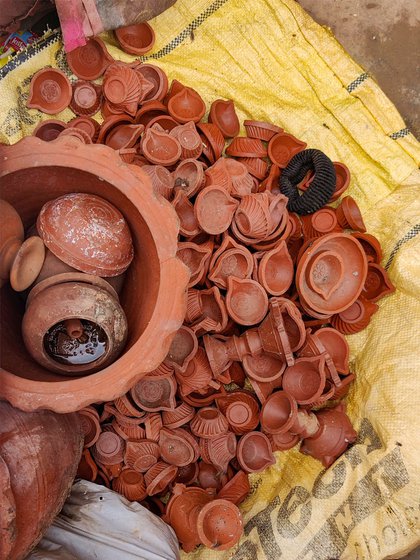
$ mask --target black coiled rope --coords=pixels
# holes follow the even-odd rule
[[[333,163],[322,151],[315,149],[307,149],[298,153],[291,159],[286,167],[281,174],[279,182],[281,193],[288,197],[289,201],[287,206],[289,210],[300,215],[310,214],[316,211],[325,205],[330,199],[335,190],[336,182],[336,173]],[[297,187],[297,185],[302,181],[309,170],[313,170],[315,175],[313,180],[307,190],[301,196]]]

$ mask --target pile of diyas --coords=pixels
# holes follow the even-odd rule
[[[129,64],[113,61],[99,39],[93,39],[69,56],[70,67],[80,79],[67,92],[66,104],[78,115],[69,124],[54,120],[41,122],[34,134],[50,142],[61,135],[71,135],[86,143],[102,142],[117,151],[125,163],[142,167],[151,179],[156,194],[167,198],[178,214],[180,226],[178,256],[190,270],[185,320],[161,366],[141,379],[128,393],[108,404],[91,406],[81,411],[85,429],[85,449],[78,475],[113,488],[129,499],[139,501],[172,525],[185,552],[201,544],[222,551],[236,544],[242,532],[242,521],[238,506],[249,494],[248,474],[259,472],[275,463],[274,452],[291,449],[301,441],[300,451],[319,460],[326,468],[357,439],[342,402],[356,376],[349,369],[349,348],[344,336],[364,330],[378,308],[377,301],[394,289],[381,263],[380,242],[367,232],[356,200],[345,195],[334,209],[330,204],[342,197],[350,182],[350,172],[343,163],[333,162],[319,150],[306,149],[306,144],[272,123],[248,120],[244,121],[245,136],[240,136],[240,124],[233,101],[217,99],[212,103],[205,123],[206,105],[198,92],[174,79],[169,87],[167,76],[158,66],[137,62]],[[99,107],[105,120],[101,126],[92,116]],[[104,74],[102,85],[87,82]]]

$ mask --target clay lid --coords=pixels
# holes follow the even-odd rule
[[[198,410],[195,416],[190,423],[191,432],[198,437],[205,438],[211,438],[219,436],[228,431],[229,425],[225,417],[218,409],[211,407],[203,407]]]
[[[163,131],[154,127],[152,128],[148,128],[143,135],[141,142],[141,148],[143,153],[150,162],[159,165],[170,166],[176,163],[181,156],[181,147],[177,139]]]
[[[38,123],[32,134],[32,135],[37,137],[47,142],[55,140],[61,132],[65,129],[67,125],[65,122],[55,119],[48,119]]]
[[[72,84],[72,97],[70,105],[71,110],[77,115],[84,116],[92,116],[99,110],[101,102],[101,87],[85,80],[79,80]]]
[[[226,154],[230,156],[242,158],[263,158],[267,156],[267,151],[264,145],[261,140],[252,138],[236,136],[230,144],[226,149]]]
[[[260,419],[262,429],[269,434],[284,433],[288,431],[293,425],[297,412],[297,405],[295,399],[285,391],[277,391],[268,397],[261,410]]]
[[[98,439],[92,449],[92,453],[96,461],[105,465],[111,465],[123,461],[124,456],[125,444],[123,439],[115,433],[110,431],[101,432]]]
[[[47,114],[56,114],[62,111],[69,105],[72,95],[72,91],[70,82],[66,75],[60,70],[53,68],[44,68],[36,73],[31,80],[30,89],[27,105],[30,108],[36,108]]]
[[[19,292],[28,288],[35,280],[38,276],[42,268],[45,257],[45,247],[41,238],[37,236],[32,236],[25,240],[17,253],[10,272],[10,282],[13,289]]]
[[[271,449],[271,445],[266,435],[261,432],[252,431],[246,434],[241,437],[238,443],[237,452],[237,459],[242,469],[246,472],[260,472],[269,466],[275,464],[276,461]]]
[[[274,135],[283,131],[282,128],[267,122],[261,121],[245,120],[244,125],[246,130],[247,136],[251,138],[256,138],[268,142]]]
[[[114,32],[117,39],[122,49],[129,54],[140,55],[144,54],[151,50],[155,42],[155,34],[153,29],[146,21],[141,23],[118,28]]]
[[[182,190],[189,197],[191,197],[198,193],[205,184],[205,178],[203,164],[194,159],[186,159],[181,161],[173,173],[175,191]]]
[[[73,73],[81,79],[88,80],[93,80],[102,76],[105,70],[114,59],[109,54],[102,40],[98,37],[88,38],[86,45],[77,48],[70,52],[66,53],[68,63]]]
[[[296,285],[300,298],[301,303],[310,315],[312,310],[326,315],[340,312],[350,306],[357,298],[362,290],[367,272],[367,260],[360,244],[350,234],[332,233],[315,240],[311,246],[305,250],[299,261],[296,274]]]
[[[168,111],[171,116],[180,123],[186,123],[190,121],[199,122],[204,115],[206,108],[205,104],[200,95],[194,90],[191,88],[185,87],[179,92],[171,97],[168,103]]]
[[[284,132],[280,132],[271,138],[268,147],[268,155],[272,163],[276,164],[281,168],[285,168],[292,157],[306,148],[307,144],[299,140],[292,135]]]
[[[262,286],[253,280],[249,279],[241,279],[230,276],[228,279],[228,290],[226,296],[226,305],[228,313],[236,323],[247,326],[257,324],[263,320],[268,310],[268,298],[266,293]]]
[[[244,471],[240,470],[226,483],[218,493],[217,498],[227,500],[237,505],[243,502],[248,495],[250,491],[249,477]]]
[[[217,125],[225,138],[233,138],[239,133],[240,127],[240,123],[235,111],[234,102],[231,100],[226,100],[218,99],[212,102],[208,119],[210,123]]]
[[[157,66],[150,64],[143,64],[145,63],[139,65],[135,68],[137,73],[143,76],[147,81],[153,85],[153,89],[149,92],[143,100],[143,104],[142,109],[144,106],[144,101],[149,102],[153,100],[162,101],[166,95],[168,90],[168,79],[164,71]]]
[[[134,254],[130,230],[123,216],[115,207],[105,200],[99,197],[82,193],[72,193],[48,202],[43,206],[37,220],[38,231],[46,246],[58,257],[71,266],[85,272],[102,276],[117,276],[126,270],[132,261]]]
[[[121,472],[119,476],[112,481],[112,489],[121,494],[131,501],[140,501],[147,497],[146,487],[143,475],[135,470],[130,468],[124,468]]]
[[[231,197],[223,188],[214,185],[204,188],[198,195],[194,205],[194,209],[197,220],[201,228],[209,234],[216,235],[225,232],[229,227],[238,204],[236,200]]]
[[[198,515],[197,524],[198,535],[202,543],[206,546],[214,550],[226,550],[230,548],[239,541],[243,531],[243,526],[242,517],[239,510],[235,504],[223,499],[217,499],[210,502],[203,507]]]

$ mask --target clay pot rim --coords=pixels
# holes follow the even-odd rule
[[[49,382],[39,382],[18,376],[4,369],[0,370],[3,380],[0,391],[1,396],[22,410],[29,411],[46,408],[65,413],[88,405],[93,401],[110,401],[116,396],[127,392],[135,380],[142,376],[142,372],[133,369],[132,363],[144,363],[151,372],[163,359],[169,347],[172,336],[183,322],[184,308],[176,303],[186,286],[189,276],[188,268],[176,257],[178,225],[176,215],[164,199],[150,196],[152,189],[150,180],[140,168],[133,169],[121,164],[117,154],[106,146],[87,146],[69,137],[53,143],[47,143],[35,137],[26,137],[19,142],[22,152],[16,156],[16,146],[0,146],[0,152],[4,161],[2,173],[3,179],[10,173],[33,167],[33,154],[37,153],[38,165],[49,167],[54,160],[56,166],[74,167],[98,176],[113,185],[132,204],[143,210],[141,215],[151,233],[153,239],[160,237],[163,216],[165,216],[165,237],[168,241],[164,244],[158,243],[155,248],[161,271],[154,312],[149,323],[135,342],[113,364],[98,372],[77,380],[77,388],[72,380]],[[169,328],[163,333],[161,354],[155,354],[156,329],[161,332],[162,316],[172,316]],[[121,370],[131,371],[132,375],[128,377],[121,376]],[[143,189],[138,188],[139,177],[144,182]],[[173,282],[174,277],[180,278],[174,287]],[[95,399],[90,398],[91,391],[95,391]],[[36,401],[31,397],[37,395]]]
[[[202,543],[213,550],[226,550],[232,547],[239,539],[243,532],[242,517],[238,508],[236,505],[229,501],[224,499],[217,498],[204,505],[199,514],[197,520],[197,529],[198,535]],[[206,522],[206,517],[210,512],[214,515],[213,509],[216,509],[222,506],[231,510],[237,519],[237,525],[229,540],[220,544],[214,543],[207,535],[204,526]]]
[[[69,79],[62,71],[57,68],[43,68],[34,74],[31,80],[30,87],[30,91],[27,103],[27,107],[37,109],[47,114],[57,114],[64,110],[70,103],[72,96],[72,87]],[[62,80],[65,89],[61,88],[62,94],[61,93],[62,100],[58,107],[53,108],[49,107],[47,101],[43,106],[42,102],[32,102],[31,99],[34,93],[34,88],[40,77],[46,74],[50,74],[52,73]]]
[[[142,55],[150,51],[153,47],[155,43],[155,33],[153,29],[148,22],[145,21],[143,22],[122,27],[114,30],[115,35],[117,40],[121,46],[122,50],[129,54],[138,55]],[[148,32],[146,33],[150,34],[150,39],[149,43],[142,47],[137,47],[128,41],[124,37],[124,33],[129,29],[133,29],[138,36],[140,29],[142,33],[144,28]],[[132,28],[138,28],[136,33],[136,30]]]

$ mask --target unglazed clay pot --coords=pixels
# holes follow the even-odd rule
[[[222,132],[215,124],[198,122],[196,125],[199,131],[203,146],[203,156],[212,164],[221,157],[225,144]]]
[[[233,432],[240,435],[253,430],[259,425],[259,408],[258,401],[252,393],[245,391],[234,391],[230,392],[224,397],[222,396],[216,399],[217,407],[224,413]]]
[[[113,63],[107,69],[104,76],[103,85],[103,92],[105,97],[108,102],[110,109],[115,108],[117,112],[125,112],[134,117],[137,111],[139,101],[142,95],[142,85],[136,72],[128,66],[117,63]]]
[[[191,329],[184,325],[175,333],[167,355],[165,359],[165,364],[173,368],[177,371],[184,372],[190,362],[196,354],[198,349],[198,341],[196,335]]]
[[[202,508],[197,519],[197,529],[200,540],[206,546],[214,550],[226,550],[230,548],[239,541],[243,531],[242,515],[236,505],[224,499],[217,499],[211,501]]]
[[[171,410],[175,408],[175,395],[177,388],[176,381],[172,373],[158,376],[146,375],[130,390],[130,394],[133,400],[140,408],[150,412],[165,410]]]
[[[205,438],[213,438],[221,435],[227,432],[229,428],[229,425],[226,418],[218,409],[211,407],[205,407],[198,410],[196,414],[190,423],[191,432],[198,437]]]
[[[282,375],[286,368],[286,364],[285,360],[278,356],[266,353],[262,353],[254,356],[250,355],[245,355],[242,360],[243,367],[249,377],[259,382],[266,383],[272,382],[279,379]]]
[[[144,54],[151,50],[155,41],[155,35],[152,27],[146,22],[135,24],[124,27],[121,27],[115,30],[115,35],[122,49],[129,54],[140,55]]]
[[[142,108],[145,108],[145,103],[149,103],[152,101],[157,102],[155,101],[161,102],[167,93],[168,89],[168,79],[165,72],[160,68],[152,64],[147,64],[141,63],[135,67],[136,72],[153,85],[153,89],[146,95],[142,101]],[[165,107],[164,115],[168,112],[166,108],[163,104],[159,106],[154,104],[155,111],[157,107]],[[140,109],[136,115],[136,119],[139,117]]]
[[[358,240],[362,247],[367,257],[368,262],[375,262],[376,264],[380,264],[382,260],[383,255],[381,246],[379,240],[371,234],[358,232],[355,232],[351,235]]]
[[[228,431],[227,433],[219,435],[213,438],[200,438],[200,450],[203,460],[207,461],[216,467],[219,473],[226,473],[228,469],[229,463],[236,455],[236,450],[237,444],[235,436],[232,432]]]
[[[120,475],[112,481],[112,489],[126,497],[130,501],[142,501],[147,495],[145,483],[143,475],[135,470],[133,469],[127,468],[122,470]]]
[[[145,474],[145,478],[147,493],[150,496],[163,492],[167,487],[175,478],[178,472],[178,467],[169,464],[163,461],[159,461],[149,469]]]
[[[123,124],[113,128],[107,136],[105,144],[118,151],[119,150],[125,148],[134,148],[144,130],[144,125],[127,124]]]
[[[2,218],[2,227],[0,231],[0,281],[2,286],[4,282],[9,280],[10,271],[17,254],[22,245],[24,237],[24,230],[21,218],[15,208],[5,200],[0,199],[0,211]]]
[[[220,288],[226,289],[228,280],[230,276],[240,279],[250,278],[253,270],[253,261],[251,253],[244,247],[239,244],[230,236],[226,235],[223,240],[221,245],[214,253],[210,262],[209,271],[209,279]]]
[[[317,433],[319,429],[319,425],[316,417],[312,412],[308,412],[304,410],[298,410],[296,401],[292,395],[282,390],[274,393],[268,397],[262,408],[260,418],[261,426],[264,431],[269,434],[283,434],[290,431],[293,434],[299,434],[303,437],[310,437]]]
[[[302,453],[309,455],[321,461],[323,465],[327,468],[346,450],[348,446],[356,440],[357,434],[353,428],[349,419],[345,413],[342,404],[337,407],[332,409],[325,409],[318,412],[316,414],[320,427],[319,431],[313,436],[304,440],[300,449]]]
[[[70,103],[70,108],[76,115],[83,116],[92,116],[99,110],[101,102],[101,86],[83,80],[79,80],[72,85],[72,99]]]
[[[357,333],[366,328],[369,323],[372,316],[379,308],[376,304],[369,301],[362,297],[359,297],[351,306],[342,312],[333,316],[330,321],[334,328],[340,332],[340,333],[348,335]]]
[[[121,302],[128,321],[128,337],[126,351],[112,365],[88,377],[63,380],[62,376],[54,374],[36,364],[24,348],[20,333],[20,327],[23,311],[22,301],[5,286],[1,295],[1,319],[7,327],[1,328],[1,349],[0,396],[23,409],[30,410],[47,407],[62,412],[80,409],[93,402],[108,401],[126,392],[144,373],[154,370],[166,355],[174,334],[181,324],[185,313],[185,287],[189,273],[176,257],[178,228],[176,215],[164,200],[153,195],[150,180],[139,168],[124,166],[113,150],[104,146],[86,146],[70,138],[48,143],[34,137],[28,137],[12,146],[0,146],[2,169],[0,184],[1,196],[16,208],[26,227],[31,227],[44,203],[75,191],[75,184],[81,192],[103,197],[122,212],[132,234],[135,258],[128,270]],[[37,164],[34,168],[33,153],[37,153]]]
[[[196,236],[202,232],[194,211],[194,206],[190,201],[188,197],[183,190],[178,190],[175,195],[172,204],[178,215],[180,222],[180,234],[186,237]],[[160,166],[152,166],[155,167],[162,167]]]
[[[226,100],[218,99],[212,102],[209,114],[209,122],[215,124],[220,130],[225,138],[233,138],[239,133],[240,127],[240,123],[235,111],[234,102],[231,100]]]
[[[262,471],[271,465],[275,464],[275,458],[272,452],[271,445],[266,435],[261,432],[252,431],[254,432],[249,432],[241,437],[238,443],[237,452],[237,459],[242,469],[247,473],[258,472]]]
[[[276,164],[281,168],[285,168],[292,157],[306,148],[307,144],[299,140],[292,135],[284,132],[280,132],[271,138],[268,147],[268,155],[272,163]]]
[[[229,227],[238,204],[236,200],[229,195],[222,187],[212,185],[203,189],[198,195],[194,205],[194,210],[196,217],[201,229],[212,235],[217,235],[226,231]]]
[[[249,157],[242,157],[237,160],[245,165],[248,171],[251,175],[257,179],[262,180],[266,177],[268,170],[268,164],[265,160],[261,158]]]
[[[188,431],[181,428],[171,429],[163,427],[160,432],[159,439],[159,445],[161,458],[169,464],[175,465],[179,467],[185,466],[198,460],[200,454],[198,444],[196,440]]]
[[[93,143],[95,143],[98,137],[100,129],[100,125],[97,121],[90,117],[80,116],[73,119],[68,123],[71,127],[80,129],[87,133],[90,137]]]
[[[181,156],[181,147],[178,140],[164,131],[154,127],[146,130],[141,141],[141,149],[148,160],[156,165],[170,166],[175,164]]]
[[[169,170],[161,165],[144,165],[142,167],[143,171],[147,173],[152,181],[153,189],[155,193],[160,195],[169,200],[172,198],[174,187],[174,180]]]
[[[230,276],[228,279],[226,299],[226,304],[227,310],[231,318],[238,324],[248,326],[258,324],[266,316],[268,309],[268,297],[263,287],[258,283],[251,279],[241,279]]]
[[[297,359],[294,365],[287,368],[284,373],[282,379],[282,386],[285,391],[294,397],[299,405],[304,405],[316,403],[323,393],[326,381],[325,360],[324,356],[320,355],[315,357],[301,358]]]
[[[32,548],[36,544],[62,507],[71,487],[81,455],[83,443],[82,429],[77,414],[58,415],[48,411],[26,414],[12,407],[7,402],[0,402],[0,556],[5,559],[18,560],[25,558]]]
[[[336,185],[335,190],[329,202],[332,202],[336,200],[345,192],[349,185],[351,176],[350,172],[347,166],[340,162],[334,162],[334,167],[336,174]]]
[[[186,159],[180,162],[173,174],[175,191],[181,190],[189,197],[193,196],[199,192],[205,183],[205,178],[203,166],[203,163],[199,162],[194,159]]]
[[[194,123],[191,121],[181,125],[179,125],[170,130],[170,135],[178,139],[181,147],[181,159],[191,159],[198,158],[202,152],[202,142]]]
[[[98,37],[88,38],[86,45],[77,48],[67,54],[67,61],[73,73],[82,80],[93,80],[101,76],[109,65],[113,62],[113,58],[109,54],[102,40]]]
[[[44,68],[36,73],[32,78],[29,96],[27,103],[27,107],[38,109],[47,114],[56,114],[62,111],[69,105],[72,95],[72,90],[69,79],[62,71],[54,68]]]
[[[37,125],[32,134],[32,135],[37,137],[45,141],[51,141],[55,140],[58,136],[67,126],[65,122],[55,119],[48,119],[43,121],[42,121]]]
[[[276,296],[284,294],[290,287],[294,278],[294,271],[293,262],[287,249],[285,241],[280,241],[280,243],[273,249],[264,253],[259,263],[258,270],[258,278],[260,283],[266,290],[268,294]]]
[[[177,121],[180,123],[186,123],[190,121],[199,122],[204,115],[206,109],[205,104],[200,95],[196,91],[191,88],[185,87],[178,93],[171,97],[167,105],[169,114]]]

